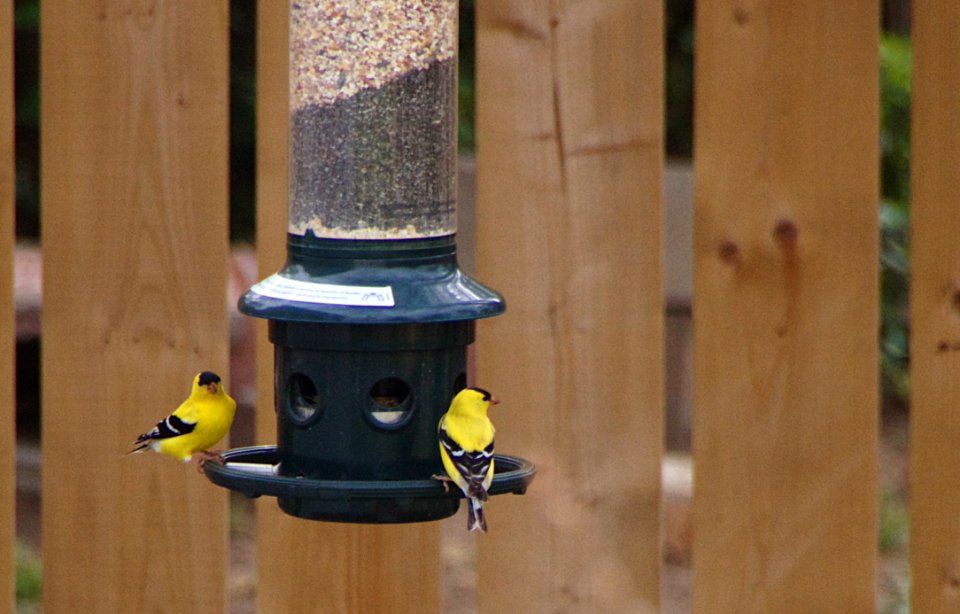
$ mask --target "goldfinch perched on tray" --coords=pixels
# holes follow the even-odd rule
[[[448,490],[447,482],[453,481],[469,500],[468,530],[488,531],[482,503],[488,499],[488,491],[494,475],[494,461],[493,457],[495,429],[487,414],[489,407],[499,402],[491,393],[479,388],[465,388],[455,396],[447,412],[441,417],[438,428],[440,454],[447,476],[432,476],[443,482],[444,489]]]
[[[200,467],[211,461],[222,464],[223,460],[219,453],[207,451],[227,434],[235,417],[236,403],[225,391],[217,374],[209,371],[203,371],[194,377],[191,394],[174,412],[156,424],[153,429],[140,435],[134,443],[134,447],[128,454],[138,453],[150,448],[157,452],[170,455],[185,462],[189,461],[194,453],[201,453]]]

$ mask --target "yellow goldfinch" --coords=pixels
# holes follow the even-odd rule
[[[207,451],[224,437],[229,430],[235,415],[236,403],[225,391],[217,374],[209,371],[204,371],[194,376],[191,394],[174,412],[156,424],[153,429],[140,435],[136,440],[130,454],[141,452],[148,448],[188,462],[196,452],[202,455],[200,466],[209,461],[223,462],[219,454]]]
[[[495,429],[487,414],[489,407],[499,402],[491,393],[479,388],[465,388],[455,396],[447,412],[441,417],[438,427],[439,446],[441,458],[448,476],[432,476],[444,482],[444,489],[448,489],[447,482],[452,481],[461,489],[469,501],[468,530],[488,531],[482,504],[488,497],[488,491],[494,475],[494,461],[493,457]]]

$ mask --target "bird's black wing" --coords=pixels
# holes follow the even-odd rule
[[[157,423],[155,427],[149,431],[140,435],[137,439],[135,443],[139,443],[150,440],[163,439],[174,437],[192,432],[196,426],[196,422],[192,422],[182,419],[173,413]]]
[[[484,450],[469,451],[464,450],[446,431],[442,424],[439,429],[439,440],[460,474],[468,484],[468,496],[476,498],[482,501],[488,498],[487,492],[484,483],[491,468],[494,446],[493,440]]]

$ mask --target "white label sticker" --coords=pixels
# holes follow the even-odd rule
[[[251,290],[263,296],[301,302],[350,306],[371,307],[391,307],[395,305],[391,286],[373,287],[340,285],[309,282],[286,278],[279,274],[275,274],[254,285]]]

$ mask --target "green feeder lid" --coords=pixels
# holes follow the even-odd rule
[[[382,324],[440,322],[478,319],[498,315],[506,309],[501,295],[463,273],[457,265],[454,235],[428,239],[374,240],[319,239],[308,229],[306,236],[288,235],[288,260],[282,270],[251,287],[240,299],[239,308],[242,313],[273,320],[307,322]]]

